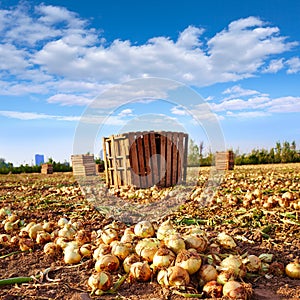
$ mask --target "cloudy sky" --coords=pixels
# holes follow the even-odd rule
[[[138,1],[134,0],[122,1],[67,1],[16,1],[0,0],[0,120],[1,124],[0,145],[0,156],[16,165],[33,162],[35,153],[44,154],[46,159],[50,157],[58,161],[70,160],[70,155],[74,153],[73,143],[86,145],[78,130],[82,124],[93,124],[97,137],[91,137],[95,143],[93,150],[88,144],[80,150],[98,153],[102,136],[130,130],[185,130],[197,141],[204,140],[207,151],[222,132],[225,147],[247,152],[254,148],[270,148],[278,141],[295,141],[300,149],[300,79],[300,2],[296,0],[258,1],[213,0],[209,1],[188,0],[184,1]],[[211,132],[210,122],[214,123],[217,133]]]

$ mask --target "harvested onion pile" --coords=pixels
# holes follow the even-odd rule
[[[245,254],[240,256],[234,237],[224,232],[208,234],[199,227],[191,225],[183,228],[177,227],[169,220],[159,225],[146,221],[142,221],[130,227],[117,222],[112,222],[96,232],[85,229],[82,222],[61,218],[57,221],[31,222],[25,223],[19,216],[18,212],[13,213],[8,206],[0,209],[0,217],[4,233],[0,234],[0,247],[18,247],[22,251],[30,251],[42,246],[46,255],[58,260],[63,259],[66,264],[77,264],[90,258],[94,262],[93,273],[87,280],[87,287],[92,293],[100,294],[111,290],[118,275],[127,273],[129,282],[148,282],[152,280],[157,282],[161,285],[176,290],[203,294],[202,298],[220,297],[225,296],[229,299],[248,299],[252,291],[251,285],[243,283],[248,274],[264,275],[269,273],[270,266],[275,264],[272,254],[262,254],[258,256]],[[282,268],[289,277],[299,279],[299,262],[295,261]]]

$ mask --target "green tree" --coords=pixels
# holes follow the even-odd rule
[[[194,142],[195,141],[191,139],[189,140],[188,155],[188,165],[191,166],[199,166],[200,164],[200,153],[198,145]]]

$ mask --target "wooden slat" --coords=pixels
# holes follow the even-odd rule
[[[151,163],[152,181],[152,185],[154,185],[158,184],[159,180],[159,171],[157,158],[156,141],[155,134],[154,132],[150,132],[149,136],[150,140],[150,151]]]
[[[106,181],[106,183],[109,187],[109,178],[108,165],[107,156],[106,139],[108,138],[103,137],[102,139],[103,155],[104,165]]]
[[[178,177],[177,181],[179,185],[180,184],[182,183],[182,179],[184,164],[184,146],[183,141],[184,143],[183,133],[179,133],[178,136],[178,150],[177,167],[177,173]]]
[[[130,147],[129,144],[129,140],[128,135],[124,135],[124,139],[123,143],[124,147],[124,159],[123,163],[125,168],[125,174],[126,172],[125,179],[127,185],[132,185],[132,177],[130,165],[130,156],[129,151]]]
[[[166,163],[165,163],[162,161],[166,159],[166,137],[164,132],[161,132],[160,135],[160,163],[159,161],[160,167],[160,184],[161,186],[165,186],[166,182]]]
[[[137,150],[137,146],[134,133],[129,133],[129,137],[130,153],[130,161],[132,176],[133,181],[133,185],[140,186],[140,177],[138,173],[139,173],[138,157]]]
[[[186,181],[187,171],[187,164],[188,148],[188,135],[186,134],[184,134],[184,147],[183,164],[183,183],[187,182]]]
[[[143,140],[140,134],[136,139],[137,143],[138,162],[139,166],[139,173],[141,185],[142,188],[146,187],[147,185],[146,175],[145,164],[143,145]]]
[[[175,131],[172,136],[172,172],[171,181],[171,185],[176,185],[178,180],[178,169],[177,165],[178,159],[178,150],[177,146],[178,140],[178,135]]]
[[[147,187],[150,187],[154,185],[153,181],[152,180],[152,173],[151,175],[152,170],[150,164],[150,138],[149,133],[147,133],[143,135],[144,148],[145,160],[145,171],[147,183]]]
[[[168,132],[167,131],[166,148],[166,185],[167,187],[171,185],[172,173],[172,133]]]

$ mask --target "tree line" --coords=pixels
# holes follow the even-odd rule
[[[10,174],[31,173],[40,173],[41,171],[41,165],[35,165],[31,166],[27,164],[23,165],[22,163],[20,166],[13,166],[13,164],[9,162],[6,162],[4,158],[0,158],[0,174]],[[52,164],[54,173],[55,172],[70,172],[72,171],[72,167],[67,163],[56,162],[51,158],[49,158],[48,162],[45,162]]]
[[[240,154],[238,150],[236,151],[230,150],[234,152],[234,161],[235,165],[263,164],[284,163],[291,163],[300,162],[300,151],[297,149],[295,140],[291,142],[285,141],[284,143],[277,142],[275,146],[270,149],[253,149],[250,153],[246,153]],[[203,153],[203,141],[198,145],[192,140],[189,141],[188,160],[188,166],[210,166],[214,164],[214,155],[209,151],[205,156]]]

